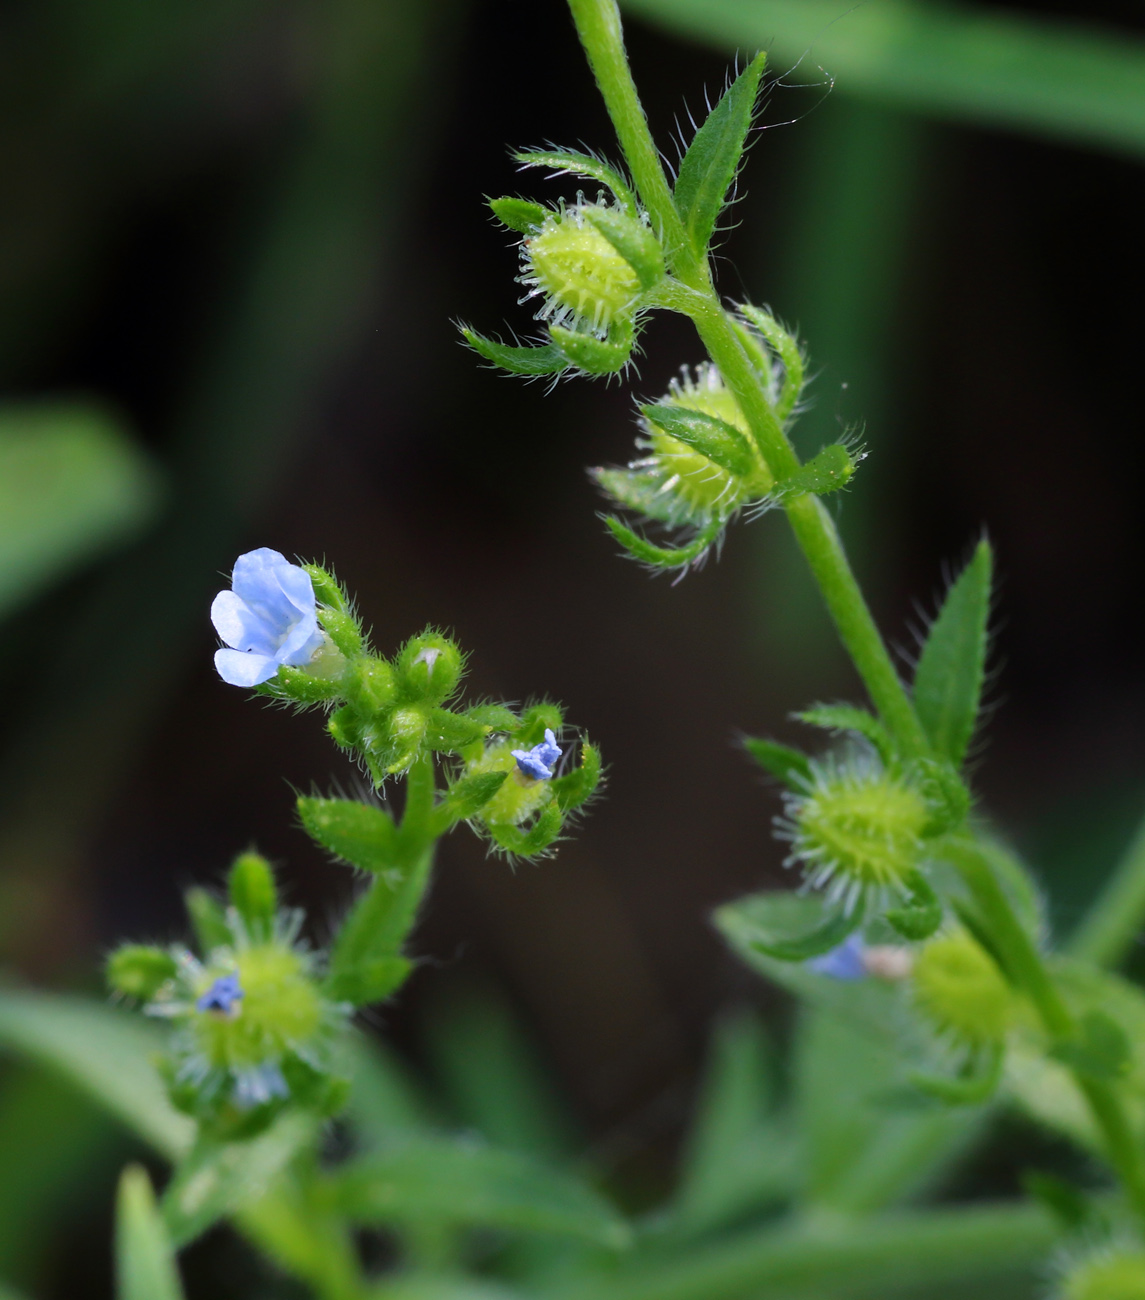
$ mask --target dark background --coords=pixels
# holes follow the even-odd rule
[[[733,529],[721,558],[674,586],[617,557],[584,467],[628,459],[634,433],[631,392],[616,383],[523,384],[494,375],[458,344],[453,319],[493,333],[528,329],[511,248],[482,205],[483,194],[572,195],[576,187],[514,172],[505,146],[582,142],[614,153],[613,139],[563,6],[555,2],[170,5],[161,14],[57,2],[5,8],[0,157],[7,193],[0,251],[0,373],[7,395],[96,394],[121,414],[166,472],[166,507],[146,535],[21,608],[0,630],[3,712],[0,949],[11,976],[48,987],[97,989],[100,956],[121,937],[168,940],[181,935],[181,889],[217,880],[233,853],[253,843],[275,860],[318,941],[350,897],[346,874],[326,863],[294,823],[293,789],[354,789],[359,779],[310,718],[258,706],[214,676],[207,607],[237,552],[261,545],[330,563],[356,595],[383,653],[428,622],[451,629],[471,655],[470,691],[515,701],[550,694],[605,750],[607,793],[554,860],[512,869],[462,832],[448,840],[414,949],[424,964],[376,1027],[421,1066],[432,1065],[435,1021],[476,988],[509,1001],[569,1105],[589,1150],[616,1167],[636,1204],[665,1187],[713,1017],[745,1000],[782,1013],[780,999],[730,959],[706,920],[714,904],[787,880],[769,827],[779,801],[735,747],[740,731],[798,739],[792,708],[859,694],[778,515]],[[984,528],[995,541],[1000,573],[992,717],[978,782],[985,804],[1054,889],[1057,924],[1068,928],[1126,840],[1143,801],[1145,697],[1135,616],[1143,552],[1141,368],[1145,173],[1135,159],[935,121],[851,96],[839,86],[773,84],[719,267],[722,290],[768,303],[805,333],[817,379],[799,437],[804,452],[859,424],[870,454],[838,512],[882,624],[906,657],[948,574]],[[12,1248],[47,1296],[103,1294],[106,1195],[115,1164],[93,1119],[85,1148],[94,1174],[83,1194],[37,1174],[73,1248],[63,1259],[46,1226]],[[724,78],[728,58],[631,22],[631,58],[660,140]],[[679,320],[660,319],[648,330],[634,393],[654,397],[699,348]],[[1045,4],[1024,9],[1142,28],[1137,5]],[[13,1068],[0,1082],[17,1101],[25,1078]]]

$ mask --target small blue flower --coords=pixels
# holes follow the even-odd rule
[[[281,665],[301,666],[308,663],[325,639],[317,620],[315,591],[309,574],[273,549],[263,547],[240,556],[233,567],[232,590],[219,592],[211,605],[211,619],[216,631],[227,647],[216,651],[214,663],[223,680],[235,686],[252,687],[273,679]]]
[[[555,740],[554,732],[547,728],[544,734],[544,741],[536,745],[530,750],[511,750],[512,757],[516,759],[519,770],[526,776],[537,781],[550,779],[553,774],[553,769],[562,752]]]
[[[244,996],[244,992],[240,985],[237,972],[217,977],[208,990],[196,1000],[196,1010],[205,1013],[220,1013],[230,1017],[234,1012],[237,1004]]]
[[[864,961],[865,945],[858,934],[854,933],[838,946],[820,957],[808,960],[805,964],[808,969],[837,980],[852,981],[864,978],[868,972]]]

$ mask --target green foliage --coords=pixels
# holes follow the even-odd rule
[[[694,448],[706,458],[730,473],[742,477],[750,475],[756,467],[755,456],[751,446],[739,429],[702,411],[667,403],[640,407],[641,414],[651,423],[678,440]]]
[[[271,937],[278,906],[278,894],[272,868],[265,858],[253,851],[237,857],[228,876],[228,892],[231,903],[244,922],[248,933],[253,940],[266,942]]]
[[[825,903],[822,896],[777,892],[759,894],[722,909],[717,915],[717,923],[728,937],[751,952],[782,961],[801,962],[828,952],[837,947],[860,927],[864,918],[862,908],[855,908],[849,912]]]
[[[831,493],[848,485],[856,470],[856,459],[847,447],[842,444],[834,444],[823,449],[813,458],[778,483],[775,490],[778,497],[783,498],[805,493],[820,495]]]
[[[351,800],[301,796],[297,800],[298,812],[304,828],[311,837],[336,857],[364,871],[378,874],[395,866],[397,834],[392,817],[381,808]]]
[[[539,204],[518,198],[504,197],[497,199],[489,200],[489,206],[496,218],[509,228],[522,234],[527,235],[542,225],[548,211]]]
[[[527,377],[537,377],[560,374],[569,368],[570,363],[566,354],[554,343],[528,346],[507,345],[481,335],[463,325],[460,330],[469,346],[491,364],[511,373]]]
[[[143,1167],[133,1165],[124,1170],[119,1187],[116,1227],[116,1271],[118,1300],[182,1300],[183,1293],[176,1268],[172,1244],[156,1206],[149,1178]]]
[[[517,152],[512,157],[525,168],[537,167],[546,169],[554,175],[572,175],[594,180],[607,187],[630,215],[635,217],[637,213],[636,201],[630,186],[617,170],[597,157],[580,151],[555,149],[557,150],[530,150]]]
[[[794,789],[804,788],[812,781],[812,770],[809,758],[799,750],[768,739],[745,737],[742,742],[749,755],[768,773],[782,783]]]

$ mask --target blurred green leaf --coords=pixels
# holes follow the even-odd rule
[[[415,1082],[386,1046],[373,1037],[354,1035],[346,1043],[347,1061],[343,1069],[351,1078],[348,1113],[359,1139],[371,1146],[391,1143],[398,1137],[419,1130],[431,1130],[435,1123]]]
[[[432,1222],[566,1236],[614,1247],[627,1244],[629,1229],[611,1206],[581,1181],[568,1174],[514,1152],[456,1139],[419,1137],[346,1164],[332,1179],[337,1207],[357,1222],[377,1225]]]
[[[251,1140],[223,1143],[201,1140],[177,1169],[162,1198],[163,1216],[173,1243],[180,1248],[195,1239],[223,1217],[258,1201],[272,1186],[297,1154],[315,1141],[320,1125],[311,1114],[290,1111],[278,1119],[268,1131]]]
[[[141,528],[153,516],[159,497],[157,472],[108,413],[90,405],[47,403],[0,406],[0,615]]]
[[[738,949],[776,960],[797,963],[825,954],[842,943],[863,921],[862,909],[857,907],[849,914],[839,906],[829,904],[821,894],[802,894],[791,891],[765,891],[724,906],[716,914],[716,923],[729,939],[735,936],[734,943]]]
[[[30,991],[1,990],[0,995],[0,1043],[60,1070],[87,1094],[165,1156],[174,1159],[190,1147],[194,1130],[193,1121],[173,1110],[151,1058],[163,1045],[158,1031],[131,1014],[90,999],[49,995]]]
[[[142,1167],[135,1165],[125,1169],[121,1179],[117,1206],[116,1249],[117,1300],[182,1300],[183,1294],[175,1264],[173,1251],[162,1217],[157,1208],[148,1175]]]
[[[823,67],[842,92],[867,96],[945,117],[1014,127],[1045,135],[1139,153],[1145,152],[1145,43],[1126,32],[1088,24],[1024,17],[976,6],[897,0],[869,0],[856,6],[848,0],[624,0],[627,11],[678,32],[733,50],[768,47],[773,70],[800,64]]]

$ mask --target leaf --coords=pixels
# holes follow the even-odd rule
[[[801,751],[768,739],[744,737],[742,743],[749,754],[764,770],[780,781],[796,791],[803,789],[812,782],[813,776],[810,759]]]
[[[1056,1044],[1050,1051],[1050,1055],[1086,1077],[1100,1081],[1109,1082],[1122,1078],[1129,1070],[1131,1063],[1130,1045],[1124,1030],[1117,1022],[1100,1010],[1090,1010],[1082,1017],[1076,1038]]]
[[[888,909],[884,914],[886,921],[903,937],[914,942],[921,941],[933,935],[942,923],[944,914],[941,901],[923,874],[916,870],[909,872],[904,881],[908,891],[908,900],[905,905]]]
[[[555,347],[568,362],[590,375],[605,375],[619,372],[627,365],[631,357],[634,336],[631,321],[616,323],[608,338],[600,339],[594,335],[554,325],[549,327],[549,333]]]
[[[835,705],[818,704],[794,715],[801,722],[837,733],[854,732],[868,740],[885,764],[890,762],[895,752],[894,742],[880,720],[863,708],[843,704]]]
[[[975,550],[974,556],[951,587],[923,647],[913,685],[914,700],[919,719],[935,751],[960,767],[975,727],[985,675],[988,620],[993,560],[989,543],[983,539]]]
[[[431,711],[426,734],[426,743],[437,752],[458,752],[486,735],[484,726],[473,718],[442,708],[435,708]]]
[[[6,990],[0,992],[0,1042],[61,1071],[79,1088],[167,1158],[175,1158],[190,1147],[194,1131],[193,1121],[173,1110],[152,1060],[164,1041],[155,1028],[136,1016],[91,999],[49,995],[37,992]]]
[[[555,778],[551,783],[558,805],[562,812],[572,811],[582,806],[594,793],[599,783],[602,772],[601,752],[586,740],[581,743],[581,760],[579,765],[563,775]]]
[[[665,274],[664,258],[660,243],[647,225],[625,213],[610,208],[586,207],[581,210],[585,217],[606,239],[635,272],[642,291],[647,291],[660,282]]]
[[[320,1125],[314,1116],[295,1110],[280,1116],[267,1131],[250,1140],[225,1143],[201,1140],[178,1167],[162,1199],[163,1218],[175,1246],[186,1246],[222,1218],[259,1200],[275,1183],[298,1154],[316,1141]]]
[[[783,384],[776,407],[776,414],[781,421],[787,419],[793,411],[803,390],[804,382],[805,364],[802,352],[795,337],[779,323],[771,313],[750,304],[740,304],[739,311],[763,336],[779,357],[784,369]]]
[[[523,857],[534,857],[544,852],[558,837],[562,824],[562,816],[559,804],[555,800],[545,808],[526,831],[515,825],[495,823],[487,827],[495,842],[509,853]]]
[[[622,204],[630,216],[637,216],[637,205],[632,190],[618,171],[594,156],[579,151],[554,149],[522,151],[514,154],[514,159],[524,167],[546,167],[554,174],[571,174],[593,179],[607,187]]]
[[[183,1292],[176,1268],[173,1249],[162,1218],[157,1209],[148,1175],[141,1166],[133,1165],[124,1169],[119,1185],[116,1220],[116,1300],[182,1300]]]
[[[548,210],[540,204],[519,198],[509,197],[488,200],[490,208],[498,220],[511,229],[527,236],[541,226],[548,214]]]
[[[300,796],[297,801],[297,808],[304,828],[311,837],[335,856],[365,871],[376,873],[393,869],[397,855],[396,832],[392,818],[382,808],[350,800]]]
[[[494,797],[508,776],[507,772],[488,772],[462,777],[451,786],[446,796],[434,811],[434,827],[438,834],[442,834],[460,821],[472,818]]]
[[[658,568],[683,568],[700,558],[720,535],[724,527],[723,520],[714,520],[701,530],[691,542],[684,546],[676,548],[659,547],[645,539],[614,517],[606,516],[605,522],[616,540],[636,559]]]
[[[553,344],[525,346],[506,345],[483,336],[463,325],[460,329],[466,341],[476,352],[494,365],[515,374],[530,377],[560,374],[568,368],[569,362],[564,353]]]
[[[845,487],[853,476],[856,468],[856,460],[844,444],[833,444],[824,448],[797,470],[778,483],[773,490],[775,497],[781,500],[808,493],[819,495],[828,494]]]
[[[221,901],[209,891],[201,887],[193,887],[184,892],[184,904],[200,954],[206,957],[216,948],[230,945],[234,940],[227,923],[225,909]]]
[[[692,408],[669,404],[641,406],[641,413],[648,421],[671,436],[693,448],[715,464],[740,478],[746,478],[756,470],[756,459],[749,443],[740,430],[725,421]]]
[[[437,1223],[567,1236],[615,1248],[627,1245],[629,1230],[610,1205],[577,1178],[518,1153],[494,1148],[475,1142],[422,1136],[343,1166],[332,1178],[332,1196],[338,1209],[357,1223],[372,1225]]]
[[[721,98],[698,131],[681,162],[674,192],[675,203],[696,255],[704,255],[740,162],[754,113],[756,99],[766,57],[760,52],[736,79]]]
[[[752,951],[780,961],[800,962],[829,952],[857,930],[863,921],[863,908],[857,905],[849,914],[841,909],[832,910],[820,895],[805,895],[787,891],[775,891],[757,894],[721,909],[716,913],[717,925],[727,934],[729,925],[734,929],[738,944],[745,945]]]
[[[0,406],[0,616],[8,612],[74,569],[134,535],[154,517],[160,498],[160,479],[156,469],[106,411],[81,403],[42,402]]]

